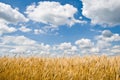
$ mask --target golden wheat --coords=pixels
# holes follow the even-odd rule
[[[120,80],[120,56],[113,57],[99,56],[87,56],[85,57],[78,57],[60,58],[38,58],[34,57],[28,58],[18,57],[20,58],[1,57],[0,60],[0,80]]]

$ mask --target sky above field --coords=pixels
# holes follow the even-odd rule
[[[120,55],[120,1],[118,0],[25,0],[0,0],[0,56],[13,56],[18,55],[29,56],[60,56],[67,55],[65,56],[82,55]]]

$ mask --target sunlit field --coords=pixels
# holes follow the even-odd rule
[[[120,80],[120,56],[113,57],[99,56],[86,56],[84,57],[74,57],[64,58],[66,57],[58,58],[47,58],[29,57],[30,58],[21,57],[17,58],[3,57],[0,58],[0,80]]]

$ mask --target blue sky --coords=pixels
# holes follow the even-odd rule
[[[120,51],[120,15],[119,17],[120,11],[116,9],[120,9],[120,2],[116,0],[110,0],[107,2],[103,0],[100,1],[94,0],[89,1],[85,0],[30,0],[26,1],[22,0],[0,0],[0,28],[0,47],[1,53],[0,51],[1,56],[8,55],[12,55],[12,53],[30,53],[30,55],[49,55],[47,54],[54,56],[52,55],[58,56],[64,54],[62,53],[66,53],[66,55],[87,55],[92,54],[103,55],[101,54],[110,55],[119,55]],[[117,3],[116,5],[114,4]],[[111,6],[114,5],[116,6]]]

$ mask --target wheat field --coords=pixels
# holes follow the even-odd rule
[[[0,58],[0,80],[120,80],[120,56],[113,57],[99,56],[86,56],[84,57],[70,57],[52,58],[47,58],[29,57],[30,58],[21,57],[17,58],[3,57]]]

